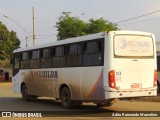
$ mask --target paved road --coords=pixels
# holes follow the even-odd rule
[[[48,113],[52,111],[54,111],[54,113],[60,113],[61,119],[66,119],[64,113],[71,115],[68,117],[70,117],[73,115],[77,115],[77,113],[80,113],[78,118],[73,118],[78,120],[81,115],[81,119],[89,119],[89,117],[86,118],[86,116],[94,117],[91,119],[96,119],[95,116],[104,117],[106,117],[106,114],[110,114],[115,113],[122,111],[151,111],[149,112],[156,111],[160,111],[160,102],[151,102],[137,101],[133,101],[132,103],[129,101],[118,101],[111,107],[97,108],[94,104],[86,103],[83,105],[81,107],[70,110],[66,110],[62,108],[60,102],[52,99],[41,98],[35,101],[30,102],[26,102],[22,101],[21,96],[22,95],[15,95],[12,91],[11,87],[11,83],[0,83],[0,111],[24,111],[48,111]],[[109,117],[111,119],[117,119],[116,117],[113,118]],[[45,119],[51,119],[51,117],[47,118]],[[118,119],[122,119],[123,118],[118,118]],[[153,119],[157,119],[159,118],[155,118]],[[150,119],[148,118],[147,118],[145,119]],[[98,113],[96,112],[99,111]],[[108,112],[111,111],[113,112]],[[62,112],[62,117],[61,115]]]

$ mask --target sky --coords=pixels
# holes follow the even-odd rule
[[[29,37],[27,43],[28,46],[33,46],[33,40],[29,36],[33,34],[32,17],[32,6],[35,10],[35,29],[37,37],[36,44],[42,44],[56,41],[57,39],[56,34],[57,36],[57,31],[55,27],[57,21],[59,16],[60,17],[62,12],[71,12],[71,16],[78,16],[81,20],[87,21],[91,18],[97,19],[102,18],[111,22],[115,23],[132,18],[156,11],[160,10],[160,0],[0,0],[0,21],[7,26],[8,30],[14,30],[17,34],[17,35],[21,42],[21,47],[25,47],[26,43],[26,37]],[[129,21],[117,24],[121,30],[132,30],[150,32],[155,34],[156,41],[160,41],[160,11],[153,14]],[[7,15],[10,19],[4,17],[3,15]],[[18,27],[19,24],[22,28]]]

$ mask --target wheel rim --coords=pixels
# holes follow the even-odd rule
[[[65,104],[66,102],[66,105],[69,101],[69,97],[68,93],[65,92],[63,95],[63,100]]]
[[[70,92],[68,88],[63,88],[61,92],[61,103],[63,107],[69,109],[67,108],[71,108],[72,105],[71,100],[71,96]]]

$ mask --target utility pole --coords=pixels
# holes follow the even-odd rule
[[[34,11],[34,7],[32,7],[33,17],[33,44],[35,48],[36,44],[36,39],[35,26],[35,18]]]

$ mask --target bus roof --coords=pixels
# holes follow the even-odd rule
[[[150,36],[154,34],[146,32],[138,31],[134,31],[124,30],[120,30],[118,31],[108,31],[110,32],[106,31],[94,34],[87,35],[78,37],[70,38],[62,40],[49,43],[38,45],[34,47],[35,46],[30,47],[20,48],[13,51],[13,53],[24,51],[37,49],[42,48],[46,48],[48,47],[61,45],[70,43],[74,43],[83,41],[96,39],[100,38],[104,38],[106,35],[107,34],[113,33],[118,34],[135,34],[139,35],[138,34],[148,35]]]
[[[34,47],[35,46],[30,47],[20,48],[13,51],[13,53],[24,51],[37,49],[41,48],[45,48],[53,46],[67,44],[68,43],[72,43],[79,42],[87,40],[91,40],[100,38],[104,38],[105,34],[107,34],[107,32],[101,32],[99,33],[88,35],[78,37],[70,38],[66,39],[53,42],[44,44],[41,44]]]

